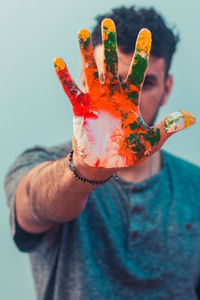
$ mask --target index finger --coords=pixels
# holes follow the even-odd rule
[[[66,65],[63,59],[59,57],[56,57],[53,62],[56,73],[62,86],[64,91],[68,97],[72,105],[73,111],[76,116],[78,115],[82,115],[85,109],[85,101],[83,92],[81,91],[71,77],[68,70]]]
[[[79,31],[78,35],[80,52],[81,56],[82,69],[84,74],[85,74],[86,84],[87,82],[88,91],[90,91],[95,88],[99,88],[100,84],[98,71],[94,57],[92,44],[89,31],[87,29],[83,29]]]

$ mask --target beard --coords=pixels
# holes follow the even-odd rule
[[[158,103],[156,110],[150,121],[148,123],[146,122],[147,125],[151,127],[155,125],[155,121],[157,116],[162,102],[164,97],[164,95],[163,95]],[[142,111],[141,114],[142,116]]]

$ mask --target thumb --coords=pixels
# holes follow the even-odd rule
[[[162,122],[160,122],[154,126],[153,127],[156,132],[156,129],[159,128],[160,132],[160,140],[157,146],[158,148],[158,150],[167,139],[171,135],[192,125],[196,122],[196,118],[195,117],[191,112],[185,111],[178,111],[170,114],[169,114],[160,121]]]

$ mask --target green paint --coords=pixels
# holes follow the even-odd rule
[[[138,128],[146,130],[148,130],[148,126],[146,125],[141,117],[138,117],[137,120],[130,124],[129,125],[130,129],[134,131]]]
[[[135,121],[131,124],[129,124],[129,126],[131,130],[135,130],[136,128],[140,128],[140,125]]]
[[[139,133],[135,133],[133,134],[131,133],[127,139],[126,137],[127,147],[125,147],[133,151],[138,161],[140,159],[144,156],[145,148],[145,147],[141,141],[141,137]]]
[[[151,146],[157,145],[160,139],[160,129],[158,128],[157,127],[156,132],[152,129],[151,128],[147,134],[141,133],[141,134],[145,140],[148,140],[150,142]]]
[[[145,155],[146,149],[141,139],[142,137],[146,140],[150,142],[151,146],[157,145],[160,139],[160,130],[158,127],[155,132],[153,129],[150,129],[147,134],[134,132],[135,133],[131,133],[126,139],[127,146],[125,147],[133,151],[137,159],[138,160],[142,158],[144,156],[148,156],[148,154]],[[141,120],[137,119],[137,121],[135,121],[131,124],[129,124],[130,128],[133,130],[134,130],[141,127],[140,126],[138,123],[140,123]],[[142,122],[144,125],[143,121]]]
[[[137,106],[138,104],[138,100],[139,96],[138,92],[134,91],[131,92],[127,94],[129,101],[130,99],[132,103]]]
[[[132,147],[132,150],[135,152],[139,153],[140,151],[140,147],[139,146],[136,146]]]
[[[81,38],[79,38],[79,42],[82,48],[83,46],[84,50],[87,50],[89,46],[90,42],[90,38],[88,38],[85,40],[84,40]]]
[[[127,139],[126,137],[126,141],[129,145],[130,143],[130,141],[131,143],[134,137],[135,136],[131,133]]]
[[[105,57],[106,69],[107,72],[111,72],[115,77],[116,73],[116,64],[118,63],[118,59],[116,49],[116,33],[114,32],[108,32],[107,35],[108,38],[104,41],[104,53]],[[106,27],[103,28],[106,29]]]
[[[93,75],[95,79],[98,79],[98,72],[94,72]]]
[[[137,120],[139,122],[140,128],[143,128],[144,130],[148,130],[149,128],[144,122],[142,118],[140,117],[138,117]]]
[[[106,40],[110,46],[115,48],[116,50],[116,33],[114,32],[108,32],[108,39]]]
[[[132,71],[128,78],[132,84],[136,85],[139,89],[140,88],[140,84],[143,82],[144,78],[144,74],[146,70],[148,63],[148,62],[147,58],[144,58],[137,54],[134,59],[134,63],[132,67]]]
[[[173,123],[177,123],[179,118],[178,117],[176,118],[172,117],[174,116],[169,116],[167,120],[166,120],[164,124],[165,130],[163,131],[167,132],[169,128],[170,128],[175,124]]]

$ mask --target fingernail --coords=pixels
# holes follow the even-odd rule
[[[184,111],[180,111],[183,115],[185,119],[185,128],[190,126],[194,124],[196,121],[196,119],[194,115],[190,112]]]
[[[102,22],[104,30],[108,32],[115,32],[115,26],[112,20],[108,18],[105,18]]]
[[[172,132],[176,132],[192,125],[196,122],[196,118],[195,117],[192,113],[185,111],[177,111],[179,112],[175,112],[169,115],[164,124],[164,131],[169,133]]]
[[[144,58],[148,57],[150,53],[152,39],[151,41],[151,33],[148,29],[144,28],[140,31],[140,32],[137,39],[136,48],[136,54],[138,54]]]
[[[90,34],[88,30],[86,29],[81,29],[78,34],[79,41],[80,39],[84,42],[90,38]]]
[[[61,71],[65,69],[65,64],[63,60],[61,58],[57,57],[58,58],[55,58],[53,62],[54,64],[54,66],[57,71]]]

